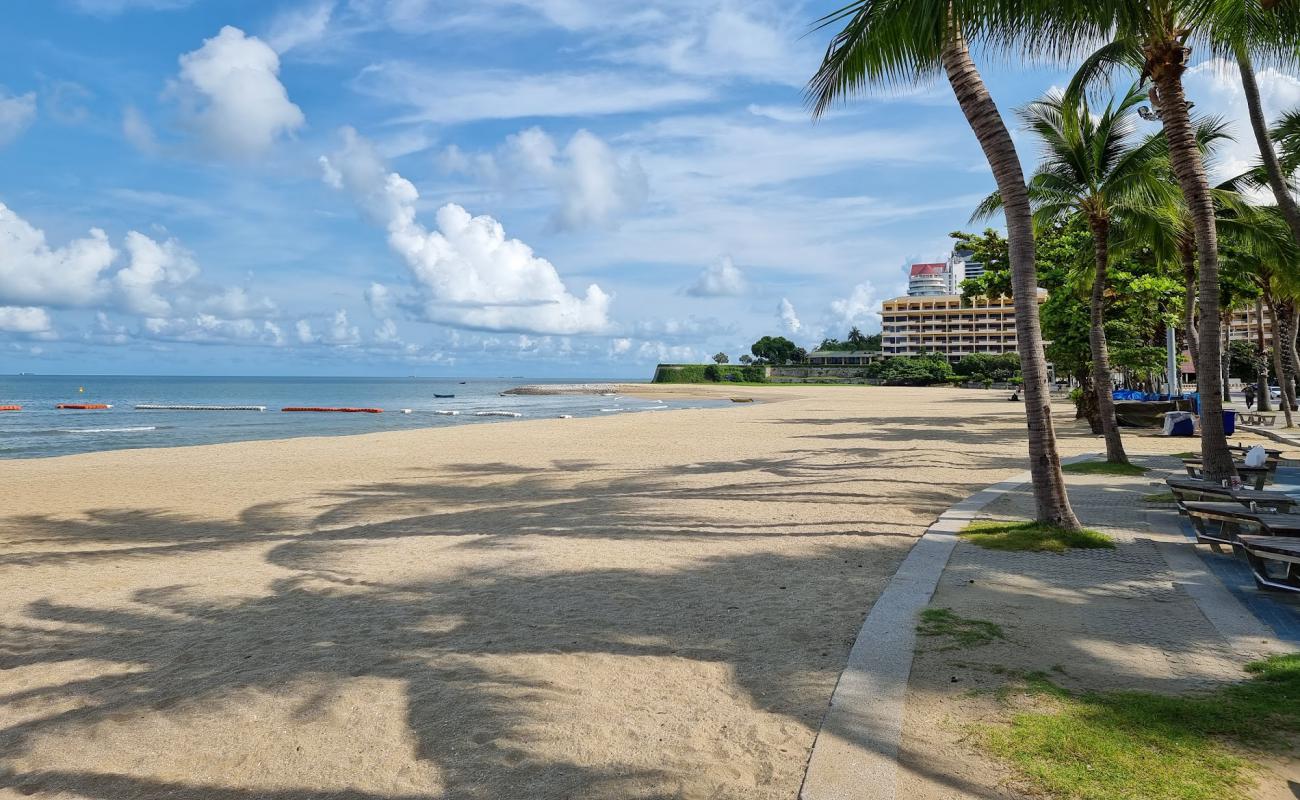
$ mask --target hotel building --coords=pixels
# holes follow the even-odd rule
[[[882,303],[882,351],[885,356],[914,356],[928,353],[941,354],[954,361],[971,354],[999,354],[1016,352],[1015,312],[1012,299],[1005,297],[995,299],[979,298],[965,307],[959,294],[898,297]],[[1047,293],[1040,289],[1037,296],[1040,304],[1046,300]]]

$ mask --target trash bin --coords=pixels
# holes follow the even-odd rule
[[[1190,412],[1178,411],[1164,413],[1164,424],[1163,435],[1172,436],[1191,437],[1195,435],[1195,418]]]
[[[1236,410],[1227,409],[1223,411],[1224,417],[1223,423],[1224,425],[1224,432],[1226,436],[1231,436],[1235,431],[1235,424]]]

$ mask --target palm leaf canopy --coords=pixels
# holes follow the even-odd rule
[[[1058,63],[1075,62],[1085,53],[1101,54],[1084,62],[1095,79],[1111,74],[1116,66],[1140,64],[1142,42],[1152,39],[1181,38],[1205,54],[1231,56],[1239,45],[1262,63],[1295,64],[1300,58],[1300,0],[854,0],[816,20],[813,30],[839,29],[829,42],[822,64],[807,86],[807,100],[816,117],[824,113],[830,106],[874,86],[886,88],[924,83],[938,74],[943,49],[956,30],[972,43],[995,52],[1017,54]]]

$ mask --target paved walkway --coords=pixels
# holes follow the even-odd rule
[[[1265,597],[1240,585],[1239,569],[1230,556],[1217,556],[1188,542],[1173,506],[1152,505],[1144,498],[1163,490],[1164,471],[1142,477],[1070,476],[1071,500],[1084,525],[1109,533],[1118,544],[1115,550],[1072,551],[1064,555],[990,551],[953,538],[965,519],[941,520],[914,554],[921,571],[940,575],[936,586],[917,585],[914,569],[897,588],[892,584],[867,620],[815,748],[802,800],[855,797],[861,800],[1018,797],[1013,776],[966,743],[966,725],[1005,713],[992,694],[970,691],[1005,686],[1011,673],[1049,671],[1056,683],[1071,689],[1129,689],[1182,692],[1205,689],[1242,679],[1241,665],[1269,653],[1294,650],[1300,643],[1300,606],[1291,598]],[[941,650],[942,643],[913,636],[916,615],[927,602],[965,617],[996,622],[1005,630],[1007,639],[977,648]],[[1017,520],[1032,516],[1032,496],[1022,484],[972,498],[957,516]],[[1177,469],[1174,459],[1142,459],[1145,466]],[[891,650],[914,643],[916,648],[900,655]],[[881,622],[907,628],[886,632]],[[1288,791],[1280,775],[1275,788]]]

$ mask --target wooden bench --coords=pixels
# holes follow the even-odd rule
[[[1240,537],[1240,544],[1252,569],[1257,586],[1261,589],[1275,589],[1300,592],[1300,537],[1288,537],[1245,535]]]
[[[1300,514],[1283,514],[1260,509],[1253,510],[1236,502],[1217,502],[1189,501],[1184,504],[1184,509],[1195,530],[1198,543],[1210,544],[1217,552],[1223,544],[1237,546],[1240,534],[1253,532],[1268,536],[1300,536]]]
[[[1254,503],[1257,508],[1275,510],[1280,513],[1289,513],[1300,501],[1286,494],[1280,492],[1262,491],[1244,488],[1236,490],[1208,481],[1186,478],[1167,478],[1166,483],[1174,497],[1180,511],[1184,511],[1186,502],[1208,501],[1213,502],[1236,502],[1244,506]]]
[[[1227,450],[1244,455],[1251,450],[1254,445],[1239,444],[1227,444]],[[1271,460],[1279,460],[1282,454],[1282,450],[1265,447],[1263,448],[1267,458]]]
[[[1234,462],[1234,468],[1245,484],[1253,484],[1253,489],[1262,490],[1264,485],[1269,481],[1277,466],[1275,461],[1271,469],[1267,463],[1261,467],[1248,467],[1242,462]],[[1183,462],[1188,475],[1196,479],[1203,479],[1203,467],[1202,460],[1198,458],[1186,459]]]
[[[1246,412],[1238,412],[1237,417],[1238,422],[1243,425],[1266,426],[1273,426],[1276,422],[1277,415],[1272,413]]]

